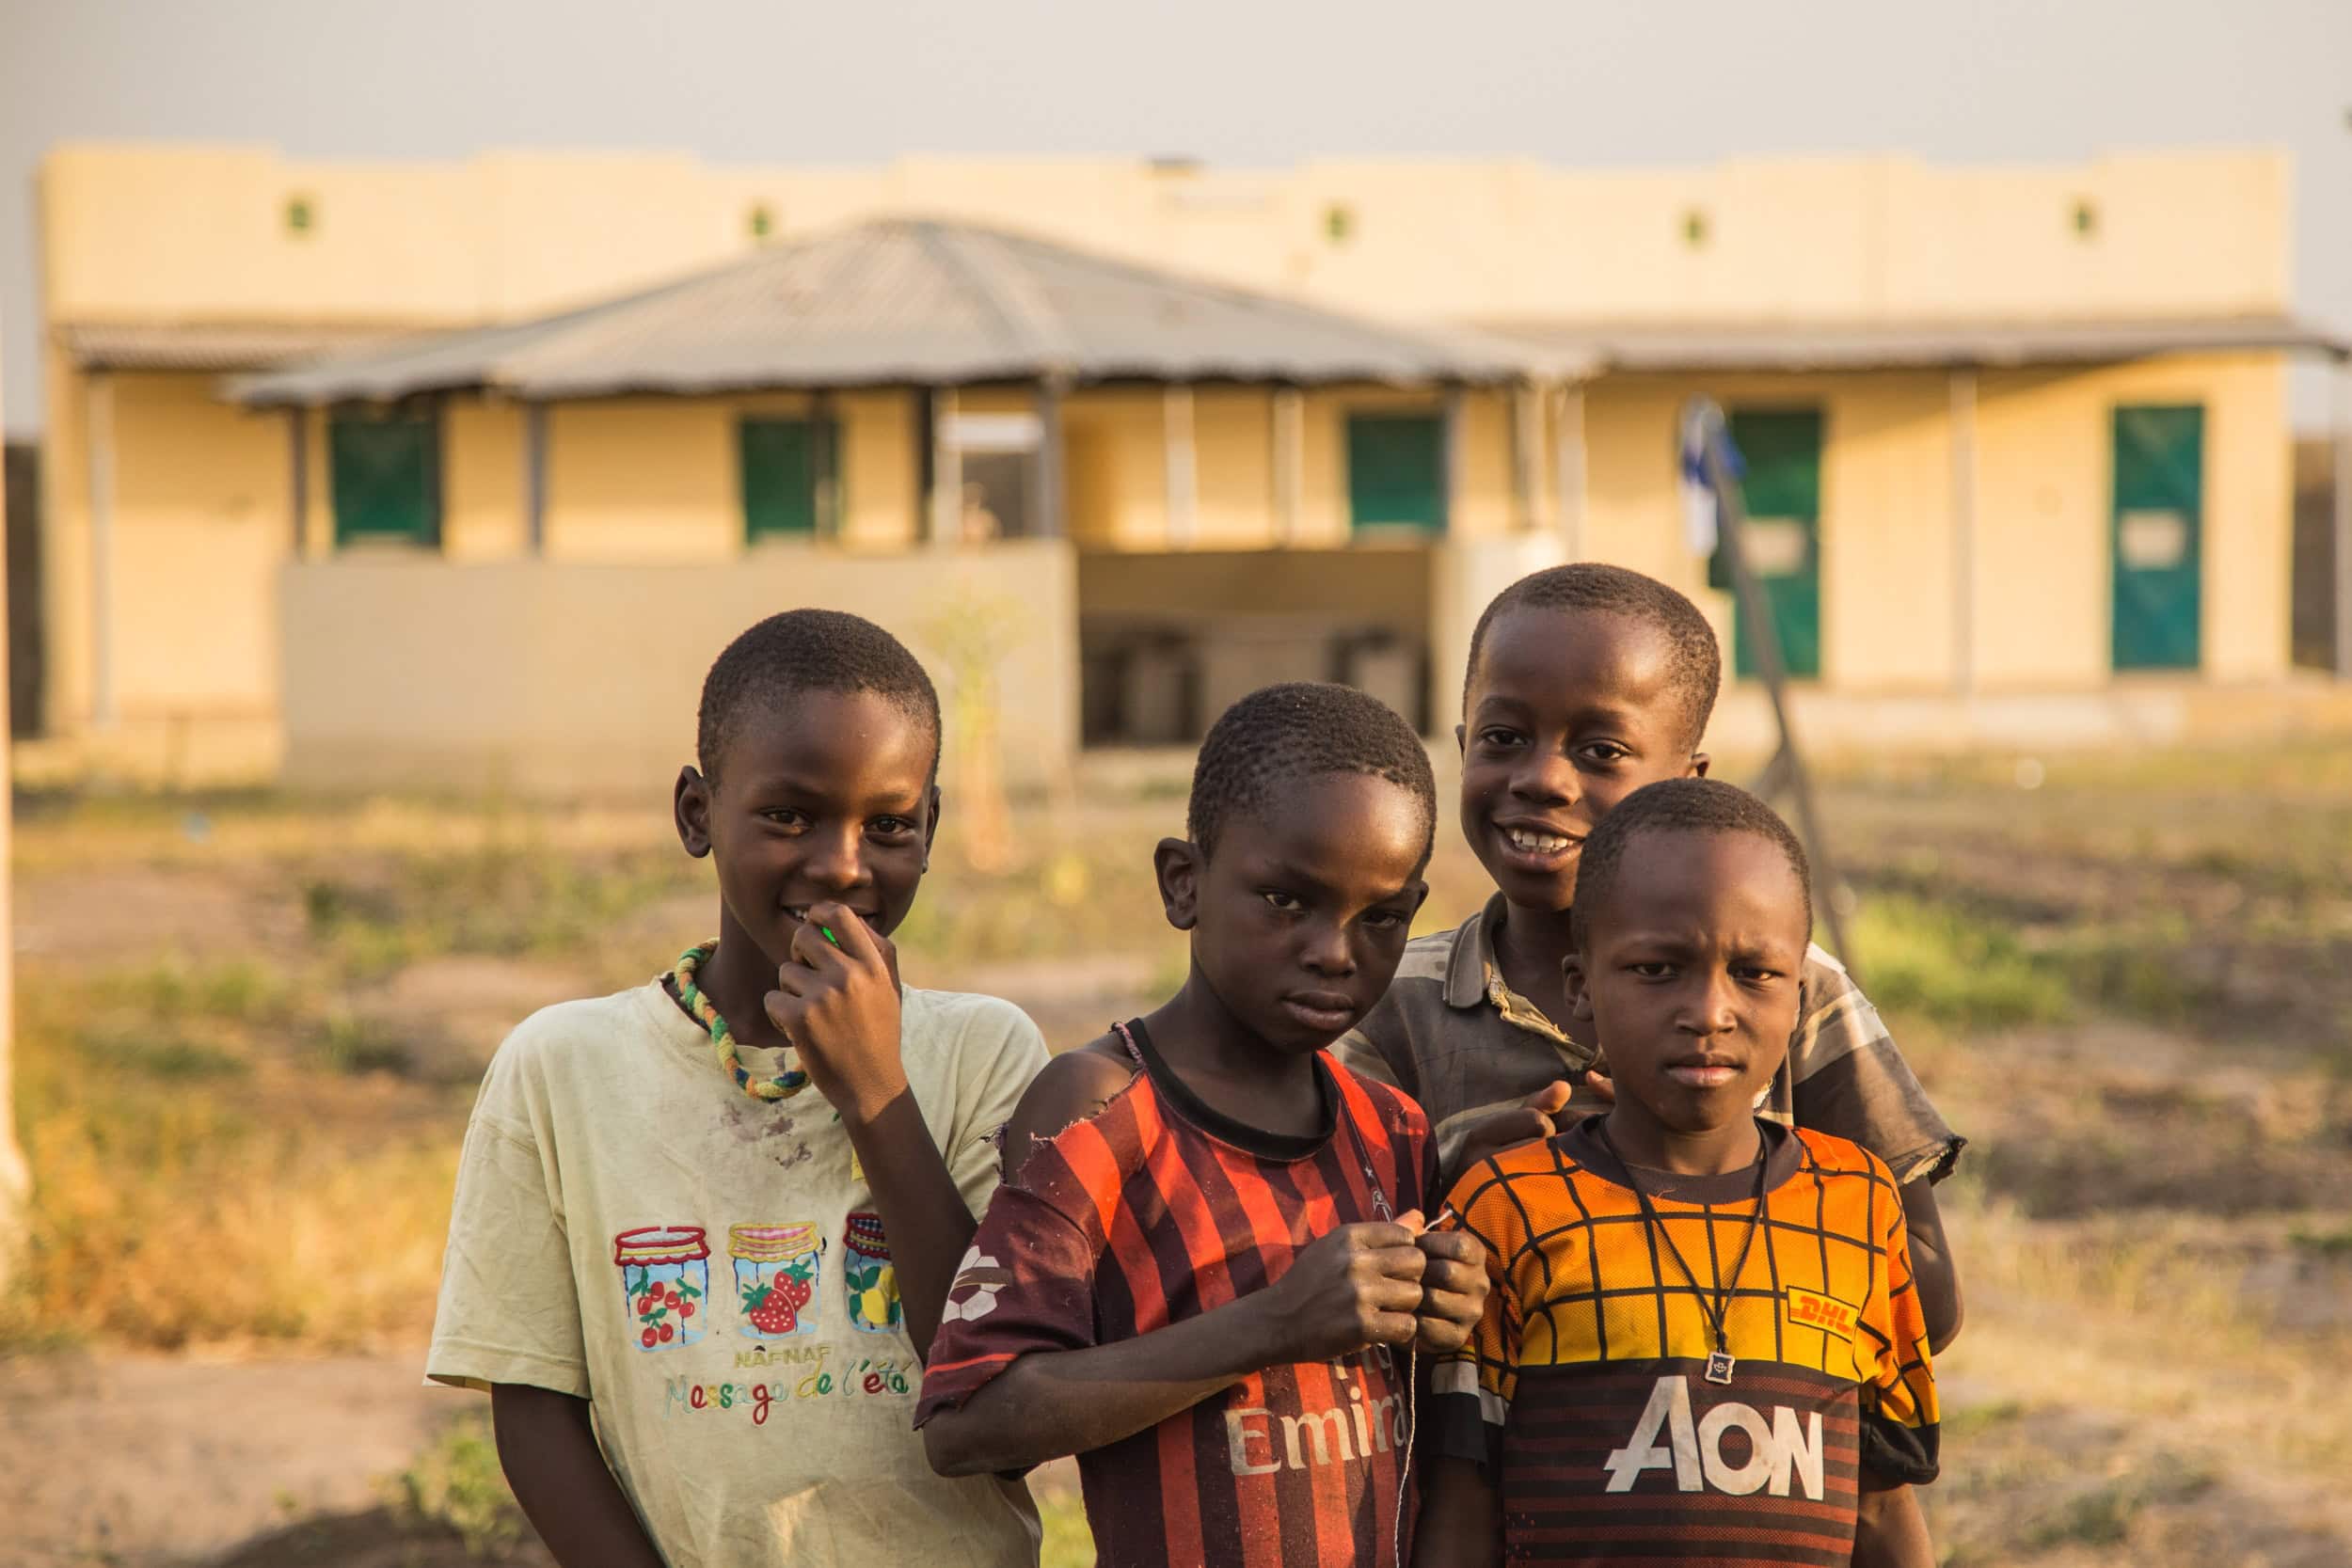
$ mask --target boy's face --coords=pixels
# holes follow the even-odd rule
[[[1411,921],[1427,891],[1421,875],[1428,850],[1427,821],[1412,792],[1380,778],[1350,774],[1317,778],[1263,811],[1236,814],[1222,825],[1214,856],[1204,860],[1196,846],[1182,840],[1163,840],[1155,858],[1168,919],[1190,933],[1193,962],[1237,1022],[1273,1048],[1302,1055],[1327,1047],[1368,1012],[1386,991],[1408,938]]]
[[[1677,1133],[1707,1132],[1745,1119],[1785,1056],[1801,1010],[1800,977],[1809,940],[1804,889],[1782,849],[1754,833],[1661,830],[1644,833],[1629,846],[1600,920],[1587,929],[1585,948],[1566,960],[1565,971],[1576,1020],[1588,1021],[1607,1059],[1621,1110],[1629,1105]]]
[[[1672,684],[1671,646],[1658,630],[1625,615],[1518,608],[1491,623],[1466,696],[1465,722],[1456,732],[1462,750],[1461,825],[1474,853],[1511,905],[1554,912],[1571,907],[1583,840],[1614,805],[1637,788],[1661,780],[1705,773],[1707,759],[1691,752],[1683,699]]]
[[[835,899],[858,913],[874,931],[886,936],[901,923],[914,902],[938,820],[938,792],[931,783],[935,746],[928,728],[876,693],[792,692],[745,720],[721,760],[715,784],[690,767],[680,774],[675,813],[681,841],[691,854],[711,853],[715,860],[725,924],[756,946],[771,964],[781,962],[808,907]]]

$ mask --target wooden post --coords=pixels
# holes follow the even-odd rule
[[[1558,436],[1557,476],[1559,521],[1566,560],[1575,561],[1585,558],[1586,436],[1585,430],[1585,393],[1581,382],[1571,382],[1561,389]]]
[[[1285,546],[1296,544],[1300,534],[1303,510],[1303,393],[1297,387],[1279,387],[1271,395],[1272,469],[1277,542]]]
[[[1463,436],[1465,421],[1466,391],[1457,385],[1446,388],[1442,404],[1441,489],[1442,531],[1451,536],[1457,520],[1459,489],[1463,467]]]
[[[287,409],[290,443],[290,478],[292,522],[290,537],[292,559],[298,562],[308,558],[307,523],[309,512],[310,472],[308,443],[308,410],[297,403]]]
[[[1973,369],[1953,370],[1949,381],[1952,469],[1951,473],[1954,545],[1954,685],[1959,693],[1971,693],[1976,688],[1976,455],[1978,377]]]
[[[1532,533],[1542,527],[1540,473],[1542,443],[1543,394],[1534,383],[1521,383],[1512,390],[1514,419],[1512,446],[1517,529]]]
[[[86,431],[89,552],[89,587],[91,610],[92,690],[91,722],[96,729],[108,730],[116,724],[113,573],[115,467],[113,427],[114,399],[111,379],[105,372],[92,372],[87,378]]]
[[[13,1090],[13,942],[9,878],[0,875],[0,1288],[12,1278],[22,1255],[22,1214],[30,1191],[30,1170],[17,1139]],[[10,748],[6,670],[8,595],[0,583],[0,748]],[[0,789],[0,869],[11,864],[12,789]],[[0,532],[5,531],[5,498],[0,496]]]
[[[2333,587],[2334,668],[2339,679],[2352,681],[2352,362],[2339,356],[2329,367],[2333,414],[2332,529],[2334,551]]]
[[[1193,390],[1188,385],[1169,385],[1164,392],[1166,503],[1168,514],[1168,543],[1174,548],[1189,547],[1197,539],[1197,452],[1195,441]]]
[[[958,405],[958,390],[951,388],[933,390],[930,403],[931,468],[930,521],[932,545],[952,546],[961,536],[962,483],[960,447],[956,444],[955,426]]]

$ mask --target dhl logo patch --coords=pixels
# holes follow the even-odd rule
[[[1814,1327],[1851,1342],[1855,1331],[1858,1315],[1857,1309],[1831,1297],[1791,1287],[1786,1292],[1788,1316],[1790,1323]]]

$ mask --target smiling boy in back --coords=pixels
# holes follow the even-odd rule
[[[1571,1026],[1563,974],[1584,839],[1620,801],[1647,783],[1705,774],[1709,759],[1698,750],[1721,686],[1721,657],[1711,626],[1685,595],[1642,573],[1582,562],[1531,574],[1499,594],[1475,626],[1465,678],[1460,818],[1463,833],[1498,889],[1484,910],[1456,928],[1414,940],[1383,1003],[1342,1041],[1337,1053],[1356,1072],[1398,1085],[1425,1107],[1437,1134],[1441,1179],[1450,1182],[1480,1155],[1549,1133],[1608,1104],[1596,1041]],[[1798,1030],[1759,1109],[1770,1119],[1848,1136],[1887,1162],[1901,1188],[1931,1335],[1939,1350],[1959,1331],[1960,1295],[1931,1188],[1955,1162],[1963,1142],[1940,1117],[1867,998],[1835,959],[1814,947],[1805,958]]]

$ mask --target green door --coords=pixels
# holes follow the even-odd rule
[[[1819,409],[1731,412],[1729,434],[1745,465],[1742,490],[1748,525],[1745,535],[1747,558],[1771,611],[1786,673],[1792,677],[1819,677],[1820,669],[1820,517],[1823,416]],[[1744,610],[1734,604],[1735,673],[1746,678],[1759,673],[1750,648]],[[1712,585],[1732,587],[1728,565],[1719,554],[1708,578]]]
[[[1435,415],[1351,415],[1346,422],[1350,522],[1356,531],[1407,528],[1433,534],[1444,532],[1447,520],[1443,419]]]
[[[837,435],[833,423],[803,420],[744,419],[739,430],[741,494],[747,542],[771,536],[815,536],[837,471]]]
[[[339,411],[330,419],[328,436],[331,492],[337,545],[373,540],[432,545],[438,537],[439,501],[437,422],[433,413],[403,413],[380,416]]]
[[[2196,669],[2201,661],[2201,462],[2203,414],[2201,406],[2120,406],[2113,414],[2113,597],[2112,662],[2115,670]]]

